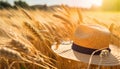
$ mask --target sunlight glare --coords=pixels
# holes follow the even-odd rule
[[[79,7],[90,8],[94,5],[95,6],[99,6],[97,7],[102,6],[102,1],[104,0],[71,0],[71,3],[68,4]]]
[[[102,5],[102,0],[91,0],[93,5],[100,6]]]

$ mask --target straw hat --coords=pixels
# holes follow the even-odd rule
[[[91,61],[91,64],[100,65],[106,66],[110,66],[119,65],[120,63],[120,50],[117,46],[110,44],[111,38],[110,40],[110,35],[111,35],[110,31],[104,27],[99,25],[82,24],[78,26],[73,36],[73,40],[72,42],[68,41],[62,42],[59,46],[57,50],[56,48],[56,44],[52,45],[52,50],[56,53],[62,57],[69,59],[71,59],[77,61],[88,63]]]

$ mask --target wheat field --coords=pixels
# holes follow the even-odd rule
[[[94,24],[99,24],[104,26],[108,28],[112,33],[111,38],[112,38],[111,43],[116,44],[114,45],[120,46],[120,31],[119,33],[120,25],[120,13],[118,12],[103,12],[85,11],[81,11],[81,10],[77,8],[72,8],[63,6],[60,8],[56,8],[55,10],[57,11],[53,11],[33,10],[27,10],[19,8],[18,10],[8,9],[10,10],[4,10],[6,9],[0,10],[0,56],[0,69],[87,69],[88,65],[88,64],[82,62],[78,62],[71,60],[63,58],[54,53],[51,49],[51,45],[55,43],[58,45],[56,48],[57,49],[62,41],[72,39],[72,35],[74,32],[77,26],[78,25],[83,23]],[[115,66],[109,67],[111,66],[104,67],[106,66],[100,66],[100,69],[120,69],[120,66]],[[91,68],[89,69],[96,69],[99,67],[96,65],[92,65],[90,66]]]

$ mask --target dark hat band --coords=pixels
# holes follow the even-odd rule
[[[91,55],[93,52],[97,50],[98,49],[85,48],[87,47],[80,46],[74,43],[72,45],[72,49],[75,51],[82,53]],[[99,55],[100,54],[102,50],[95,52],[94,56],[95,55]],[[109,53],[111,51],[110,48],[106,48],[107,51],[108,49]]]

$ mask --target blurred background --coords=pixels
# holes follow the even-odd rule
[[[27,7],[28,9],[28,6],[31,7],[43,8],[52,7],[60,7],[58,6],[62,4],[72,7],[78,7],[83,9],[84,10],[90,10],[105,11],[120,11],[120,0],[0,0],[0,8],[9,8],[7,7],[11,8],[15,8],[15,6],[19,6],[25,8]]]

